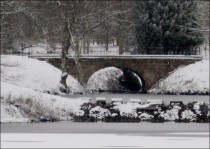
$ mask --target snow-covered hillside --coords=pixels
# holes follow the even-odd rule
[[[42,121],[65,120],[71,119],[71,115],[79,110],[80,106],[89,100],[80,99],[74,99],[64,98],[59,96],[51,95],[49,94],[61,94],[59,89],[61,86],[59,82],[60,80],[61,71],[53,66],[46,62],[33,59],[27,57],[15,56],[1,56],[1,122],[21,122]],[[84,91],[83,87],[80,85],[76,79],[69,75],[67,79],[67,84],[71,93],[80,92]]]
[[[209,60],[203,60],[178,69],[172,73],[166,78],[159,81],[153,88],[149,90],[149,93],[162,93],[185,94],[185,93],[190,94],[198,93],[199,94],[204,94],[209,93]]]
[[[79,112],[80,106],[85,103],[88,102],[88,99],[81,99],[83,98],[75,99],[71,99],[39,92],[35,91],[31,89],[14,85],[7,83],[1,81],[1,122],[31,122],[32,120],[36,121],[55,120],[70,120],[73,113],[75,113]]]
[[[122,86],[120,86],[118,78],[123,75],[123,72],[119,69],[115,67],[106,67],[108,68],[101,69],[94,73],[89,79],[87,83],[87,90],[116,90],[120,88]]]
[[[26,56],[1,56],[1,61],[2,65],[1,70],[2,74],[1,77],[1,81],[5,82],[19,86],[29,88],[37,91],[50,93],[53,94],[60,94],[59,87],[61,87],[60,82],[59,84],[61,73],[61,71],[48,63],[44,61],[40,61],[36,59],[29,58]],[[79,92],[83,92],[84,91],[82,86],[78,83],[78,81],[71,76],[69,75],[67,79],[67,84],[71,93]]]

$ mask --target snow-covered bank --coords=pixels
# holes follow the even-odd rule
[[[209,94],[209,60],[203,60],[193,64],[180,68],[176,70],[172,73],[166,78],[159,81],[153,88],[148,91],[150,93],[161,93],[166,94],[164,93],[177,94]]]
[[[26,56],[8,56],[5,55],[1,56],[1,65],[2,63],[1,70],[2,74],[1,77],[1,81],[9,83],[15,85],[32,89],[41,92],[45,92],[53,94],[59,94],[61,93],[59,89],[61,86],[59,82],[60,81],[61,71],[48,63],[44,61],[40,61],[36,59],[29,58]],[[69,75],[67,78],[67,84],[69,88],[70,93],[80,92],[84,92],[84,90],[82,86],[78,83],[78,81],[71,76]]]
[[[5,123],[12,122],[20,122],[20,123],[24,122],[28,122],[30,121],[28,117],[24,114],[15,106],[6,102],[7,101],[1,101],[1,122]],[[1,100],[3,99],[2,97]]]
[[[43,121],[66,120],[70,120],[72,113],[77,112],[81,105],[88,101],[81,99],[72,99],[51,95],[49,94],[62,94],[60,90],[62,86],[59,82],[60,81],[61,71],[53,66],[44,61],[40,61],[36,59],[32,59],[25,56],[7,56],[3,55],[1,58],[1,122],[20,122]],[[76,79],[69,75],[67,79],[67,83],[70,93],[84,92],[83,88]]]
[[[27,88],[21,87],[3,82],[1,82],[1,122],[22,122],[39,121],[66,120],[70,120],[71,118],[72,113],[77,113],[77,112],[80,108],[80,106],[89,101],[86,99],[71,99],[39,92]]]

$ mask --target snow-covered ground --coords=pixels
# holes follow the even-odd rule
[[[75,134],[57,133],[16,133],[1,133],[1,144],[2,148],[31,148],[33,145],[33,148],[209,148],[209,132],[197,133],[185,133],[166,133],[161,136],[150,135],[144,134],[113,134],[115,133],[109,134],[83,134],[79,133]]]
[[[61,46],[58,44],[54,46],[55,50],[54,48],[55,51],[52,50],[49,44],[48,44],[44,42],[43,43],[39,43],[35,44],[30,47],[28,47],[23,50],[23,54],[44,54],[55,53],[59,54],[57,53],[61,53]],[[21,48],[20,46],[19,48]]]
[[[89,49],[89,54],[100,55],[111,55],[109,54],[114,55],[118,55],[119,53],[119,46],[115,45],[117,44],[115,43],[114,47],[112,43],[108,45],[108,49],[107,52],[104,44],[94,44],[92,43],[88,46],[90,46]]]
[[[2,63],[1,70],[2,74],[1,77],[1,81],[5,82],[19,86],[28,88],[41,92],[45,92],[53,94],[59,94],[61,93],[59,89],[61,86],[59,82],[60,82],[61,75],[61,71],[50,64],[44,61],[40,61],[36,59],[29,58],[26,56],[7,56],[3,55],[2,57],[1,55],[1,65]],[[78,81],[71,76],[69,75],[67,78],[67,84],[71,93],[79,92],[83,92],[84,90],[82,86],[78,83]],[[4,64],[7,65],[7,66],[4,66]],[[10,67],[8,67],[9,64]]]
[[[21,122],[19,123],[25,122],[29,122],[29,118],[22,113],[18,108],[13,105],[6,102],[7,101],[2,101],[5,99],[1,98],[1,122],[5,123],[12,122]]]
[[[24,54],[47,54],[48,53],[47,49],[49,48],[45,45],[42,45],[38,44],[38,45],[27,48],[26,47],[23,51]]]
[[[34,120],[34,121],[57,120],[70,120],[71,118],[72,113],[77,113],[77,111],[79,111],[81,105],[89,101],[88,100],[88,99],[83,98],[73,99],[65,98],[58,96],[48,94],[35,91],[29,88],[22,87],[3,82],[1,82],[1,122],[30,122]]]
[[[111,43],[108,45],[108,49],[106,52],[106,49],[105,44],[96,44],[90,43],[89,48],[89,54],[100,55],[118,55],[119,53],[119,46],[116,45],[116,42],[114,46],[113,43]],[[60,54],[61,52],[61,47],[58,43],[55,47],[54,52],[51,48],[47,43],[39,43],[35,45],[34,45],[31,47],[25,48],[23,51],[24,54],[45,54],[54,53]],[[73,55],[74,55],[74,51],[71,49],[69,49],[69,53]],[[82,48],[81,54],[85,54],[84,50]]]
[[[198,54],[202,55],[204,59],[208,59],[209,61],[209,43],[208,43],[201,45],[198,49]]]
[[[34,59],[29,58],[25,56],[7,56],[3,55],[1,58],[1,122],[21,122],[40,121],[50,120],[48,121],[57,120],[67,120],[71,119],[71,114],[77,112],[77,111],[83,103],[88,101],[81,98],[77,99],[72,99],[51,95],[49,94],[61,94],[63,93],[58,89],[62,87],[59,82],[60,81],[61,71],[53,66],[44,61],[41,61]],[[80,85],[76,79],[69,75],[67,79],[67,84],[71,93],[80,92],[84,91],[83,87]]]
[[[173,72],[166,78],[159,81],[153,88],[148,91],[150,93],[171,93],[176,94],[187,93],[192,94],[197,93],[202,94],[209,93],[209,60],[203,60],[198,62],[197,62],[178,69]]]

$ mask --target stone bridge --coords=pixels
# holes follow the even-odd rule
[[[82,69],[83,75],[83,79],[81,83],[86,84],[91,75],[95,72],[103,68],[113,66],[121,69],[125,68],[129,68],[135,72],[143,78],[145,83],[144,88],[144,90],[148,90],[150,88],[155,84],[162,78],[166,77],[169,73],[181,66],[186,65],[202,60],[202,56],[194,56],[175,55],[171,56],[167,55],[160,56],[162,55],[146,55],[131,55],[129,56],[81,56],[80,61]],[[61,67],[61,59],[59,55],[34,55],[29,57],[35,58],[46,61],[58,68],[60,69]],[[74,58],[72,56],[68,56],[68,73],[76,78],[78,76]]]

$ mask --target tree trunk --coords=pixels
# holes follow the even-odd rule
[[[76,37],[75,41],[76,45],[75,49],[76,57],[77,58],[79,59],[80,55],[79,42],[78,35],[76,35]]]
[[[105,38],[105,44],[106,54],[108,50],[109,41],[109,37],[108,33],[106,33]]]
[[[117,35],[116,41],[116,45],[119,46],[119,35]]]
[[[97,45],[99,45],[100,44],[99,37],[96,38]]]
[[[118,39],[119,45],[119,55],[122,55],[123,53],[123,39],[121,35]]]
[[[86,47],[87,45],[86,49],[87,47],[87,54],[89,54],[89,50],[90,40],[88,37],[86,41]]]
[[[65,87],[65,88],[67,92],[67,86],[66,79],[68,75],[67,72],[67,55],[66,57],[67,53],[67,50],[64,46],[62,50],[62,55],[61,59],[62,63],[61,66],[62,64],[62,70],[61,81],[60,81],[63,86]]]
[[[115,38],[113,36],[113,48],[115,43]]]
[[[78,78],[78,82],[83,85],[83,73],[81,64],[79,60],[78,59],[76,66]]]
[[[82,45],[83,53],[86,54],[87,54],[86,47],[86,40],[87,39],[83,38]]]
[[[79,60],[80,58],[80,56],[81,52],[80,54],[79,44],[79,40],[78,36],[79,38],[78,34],[76,34],[75,43],[76,41],[75,54],[76,54],[75,57],[76,68],[77,70],[78,82],[81,84],[83,84],[82,80],[83,82],[83,79],[82,68]]]
[[[60,83],[65,87],[66,92],[68,92],[66,80],[68,76],[67,69],[67,58],[68,50],[71,44],[70,43],[71,36],[69,35],[68,26],[68,22],[66,22],[65,21],[64,26],[62,34],[62,48],[61,63],[62,72],[61,79]]]

